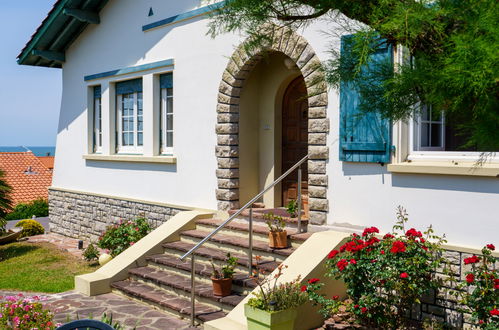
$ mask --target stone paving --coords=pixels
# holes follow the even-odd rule
[[[118,322],[127,329],[147,330],[158,329],[196,329],[189,326],[189,321],[180,319],[175,316],[167,314],[114,293],[110,293],[92,297],[88,297],[74,291],[69,291],[64,293],[52,294],[36,294],[46,299],[43,303],[45,307],[49,309],[55,313],[54,322],[64,323],[70,320],[89,318],[100,320],[103,314],[112,315],[114,321]],[[0,291],[0,296],[14,295],[20,292],[14,292]],[[33,293],[24,293],[26,297],[36,295]]]
[[[89,244],[86,240],[83,245],[84,249],[78,249],[78,239],[72,238],[67,237],[56,233],[49,233],[41,235],[33,236],[28,238],[27,243],[50,243],[55,245],[62,250],[66,251],[79,258],[81,258],[84,250]],[[99,249],[101,253],[105,253],[106,251]]]

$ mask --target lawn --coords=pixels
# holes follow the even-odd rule
[[[50,293],[63,292],[74,288],[74,276],[77,275],[92,272],[97,268],[88,265],[85,261],[79,259],[67,252],[62,251],[53,245],[48,243],[35,243],[13,243],[0,247],[0,289],[22,291],[45,292]]]

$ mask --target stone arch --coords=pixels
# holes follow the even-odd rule
[[[296,64],[304,78],[308,94],[308,152],[310,157],[308,161],[308,175],[310,220],[312,224],[322,224],[326,222],[328,209],[327,190],[328,179],[326,171],[326,164],[329,156],[329,152],[326,142],[329,129],[329,121],[327,117],[327,87],[321,67],[321,62],[305,38],[286,27],[274,26],[272,30],[272,35],[266,47],[254,48],[245,47],[248,41],[243,42],[233,53],[223,74],[219,88],[217,106],[217,123],[216,127],[217,141],[216,151],[217,163],[217,185],[216,195],[219,210],[226,210],[239,208],[239,104],[241,92],[244,82],[252,70],[268,52],[279,52],[285,54]]]

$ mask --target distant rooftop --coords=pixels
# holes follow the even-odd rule
[[[37,157],[31,152],[0,152],[0,167],[5,173],[5,180],[13,189],[10,195],[14,205],[25,202],[29,202],[39,198],[48,199],[48,190],[52,181],[52,171]]]

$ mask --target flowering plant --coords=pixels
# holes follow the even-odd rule
[[[56,325],[53,321],[53,313],[43,308],[40,297],[34,296],[29,298],[19,293],[17,296],[12,296],[0,297],[0,328],[5,329],[12,329],[16,330],[27,329],[51,330],[56,328]]]
[[[347,310],[354,314],[360,322],[377,327],[386,328],[399,328],[405,323],[404,313],[415,303],[420,303],[419,298],[430,290],[438,288],[442,283],[435,277],[433,271],[443,263],[441,244],[446,241],[442,238],[434,235],[431,226],[423,233],[413,228],[406,230],[405,225],[408,220],[406,210],[399,206],[397,213],[397,221],[393,228],[393,232],[385,235],[381,238],[376,237],[379,231],[376,227],[366,228],[361,236],[353,233],[346,243],[337,250],[332,250],[328,255],[327,265],[328,271],[327,276],[343,280],[347,288],[347,294],[352,301]],[[318,292],[323,285],[319,282],[310,283],[305,289],[314,303],[321,306],[320,312],[325,316],[332,315],[340,304],[337,297],[329,298],[322,295]]]
[[[109,249],[112,256],[114,257],[122,252],[145,236],[150,232],[151,228],[146,219],[144,218],[137,218],[137,219],[125,222],[121,221],[117,224],[107,227],[106,231],[99,239],[98,246],[103,249]]]
[[[285,227],[285,223],[282,217],[274,214],[273,212],[270,212],[263,215],[263,216],[266,221],[265,222],[268,227],[270,232],[281,232],[283,231]]]
[[[474,256],[464,259],[464,265],[471,265],[471,270],[466,272],[465,280],[458,287],[462,289],[467,288],[467,290],[460,292],[461,297],[464,304],[471,309],[472,317],[474,321],[478,323],[481,328],[486,329],[499,329],[499,270],[494,268],[496,260],[492,253],[495,249],[494,244],[488,244],[482,250],[482,256]]]
[[[298,307],[307,301],[307,297],[300,283],[300,276],[290,282],[277,284],[278,280],[283,275],[283,269],[288,268],[282,264],[277,267],[277,273],[273,276],[262,277],[262,272],[257,270],[253,278],[256,282],[259,288],[259,291],[253,293],[254,296],[248,300],[248,305],[254,308],[269,312],[286,310],[286,309]]]

